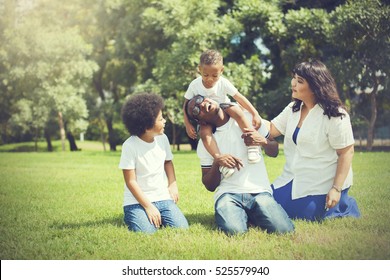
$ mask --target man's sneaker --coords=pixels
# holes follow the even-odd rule
[[[252,164],[255,163],[259,162],[261,159],[260,151],[258,146],[249,146],[248,149],[248,162]]]
[[[228,178],[235,172],[234,168],[229,168],[224,166],[220,166],[222,167],[219,167],[219,170],[224,177],[224,178]]]

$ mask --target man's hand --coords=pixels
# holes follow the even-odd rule
[[[224,166],[230,168],[237,168],[237,170],[241,170],[240,169],[243,165],[243,164],[242,160],[229,154],[222,154],[224,155],[219,155],[216,159],[217,164],[220,166]]]

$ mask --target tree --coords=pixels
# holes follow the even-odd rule
[[[355,1],[347,1],[347,4],[338,7],[331,15],[333,23],[333,27],[330,34],[332,41],[339,50],[339,56],[344,57],[344,64],[357,66],[359,67],[347,67],[352,71],[347,71],[349,87],[357,94],[369,94],[370,112],[367,118],[368,122],[367,141],[367,149],[371,151],[373,143],[375,124],[377,120],[377,97],[381,90],[385,94],[389,94],[389,90],[386,81],[390,74],[390,27],[388,19],[390,18],[390,7],[376,0],[357,0]]]
[[[164,42],[168,44],[165,48],[157,51],[156,61],[152,78],[137,89],[147,90],[155,90],[163,96],[165,100],[169,100],[166,104],[166,109],[169,119],[173,126],[171,140],[174,145],[181,134],[177,133],[177,129],[183,130],[183,118],[182,105],[184,101],[184,94],[189,84],[197,75],[197,68],[201,52],[209,48],[214,48],[219,50],[225,58],[225,68],[224,75],[230,79],[242,93],[250,99],[254,99],[253,89],[261,88],[262,65],[256,56],[238,53],[234,56],[230,56],[233,48],[239,44],[244,27],[231,15],[222,13],[229,10],[230,5],[222,6],[220,1],[193,0],[187,1],[174,1],[163,0],[155,3],[143,13],[144,24],[160,32]]]
[[[90,78],[96,69],[96,64],[86,58],[89,54],[91,49],[80,36],[77,28],[63,28],[59,26],[50,24],[50,20],[41,16],[41,12],[46,10],[32,9],[25,12],[16,24],[8,26],[4,31],[3,35],[6,43],[2,54],[3,64],[7,66],[7,76],[13,86],[8,90],[20,100],[11,105],[14,117],[14,123],[22,124],[34,121],[36,131],[44,127],[49,120],[49,110],[43,108],[52,108],[56,110],[59,124],[63,151],[65,147],[65,134],[64,117],[69,123],[87,117],[85,102],[82,96],[86,89],[86,79]],[[21,114],[23,110],[30,113]]]
[[[104,148],[108,133],[108,140],[111,151],[115,151],[117,145],[123,141],[122,131],[119,127],[121,103],[127,94],[131,93],[134,86],[146,77],[150,77],[152,69],[151,61],[154,65],[154,46],[161,46],[160,37],[143,27],[142,16],[143,11],[151,4],[152,0],[108,0],[96,1],[88,0],[78,4],[81,11],[75,21],[81,29],[84,39],[93,46],[91,57],[99,65],[99,69],[93,74],[92,84],[96,97],[94,101],[89,103],[92,107],[88,108],[94,113],[90,121],[99,129]],[[105,129],[100,125],[105,122]]]
[[[289,88],[289,73],[295,63],[312,57],[322,59],[332,71],[340,90],[341,97],[352,112],[352,121],[359,116],[367,119],[368,127],[368,149],[371,149],[375,124],[377,117],[377,93],[388,94],[389,58],[390,28],[388,23],[389,13],[388,1],[379,1],[375,0],[365,1],[361,0],[355,1],[277,1],[271,0],[259,2],[254,0],[238,0],[233,13],[250,32],[252,41],[261,39],[264,48],[270,52],[264,58],[270,70],[270,79],[265,82],[264,93],[261,100],[267,105],[266,110],[271,118],[275,116],[291,98]],[[367,101],[371,104],[369,112],[364,108]],[[369,100],[362,95],[370,96]]]

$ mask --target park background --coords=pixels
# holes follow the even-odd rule
[[[0,208],[0,259],[390,259],[390,228],[388,216],[390,193],[388,186],[390,171],[388,148],[390,135],[389,121],[390,27],[388,21],[390,14],[389,1],[363,0],[350,1],[238,0],[223,1],[207,0],[105,0],[98,1],[0,0]],[[255,106],[263,118],[272,119],[291,101],[290,71],[297,62],[318,57],[330,68],[335,78],[341,98],[350,112],[356,143],[356,151],[353,164],[355,177],[351,195],[357,199],[362,213],[362,219],[346,219],[313,223],[296,221],[297,232],[290,236],[275,236],[253,229],[246,235],[230,239],[214,229],[212,196],[201,185],[199,162],[193,149],[197,146],[186,137],[181,109],[184,93],[190,81],[196,77],[199,55],[206,47],[221,50],[225,60],[225,74]],[[175,154],[174,162],[181,194],[180,205],[192,226],[188,232],[165,229],[151,237],[128,232],[122,221],[123,178],[118,166],[121,144],[129,136],[120,121],[120,108],[128,96],[145,91],[160,94],[165,100],[166,131]],[[283,146],[277,159],[265,158],[271,181],[280,173],[284,162]]]

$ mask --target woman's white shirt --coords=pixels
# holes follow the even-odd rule
[[[273,183],[275,189],[282,187],[293,179],[292,192],[292,199],[302,198],[311,195],[327,194],[332,187],[334,178],[336,173],[338,157],[335,150],[344,148],[355,143],[352,128],[349,116],[345,110],[340,109],[346,116],[328,118],[324,113],[323,109],[317,104],[310,110],[301,127],[296,140],[297,144],[292,141],[294,132],[300,119],[301,111],[295,112],[292,111],[293,101],[275,118],[271,122],[284,137],[284,151],[286,162],[282,173]],[[352,168],[350,168],[348,175],[342,187],[344,189],[349,187],[353,182]]]

